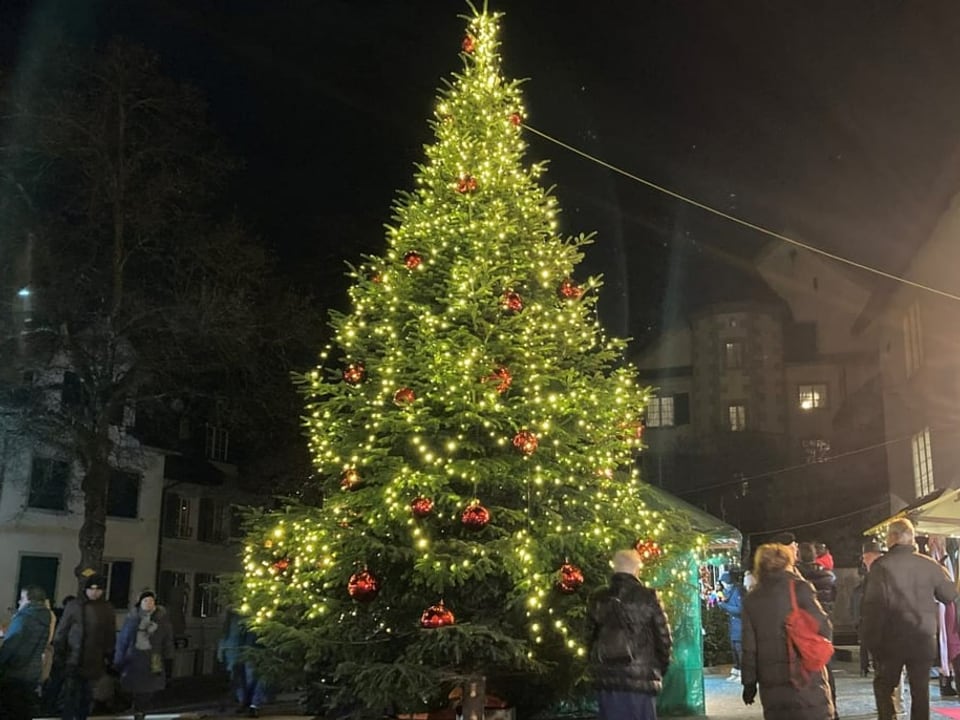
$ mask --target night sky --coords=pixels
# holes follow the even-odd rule
[[[953,0],[910,3],[891,0],[687,0],[578,3],[490,0],[490,8],[505,11],[502,54],[508,76],[530,79],[524,88],[530,125],[635,174],[807,242],[898,273],[960,183],[960,9]],[[118,33],[159,51],[170,74],[201,87],[210,102],[211,118],[246,165],[229,190],[229,202],[276,249],[289,271],[324,283],[363,252],[380,252],[395,190],[412,188],[413,165],[431,137],[427,126],[440,78],[456,70],[467,5],[456,0],[349,0],[4,0],[0,6],[0,60],[15,72],[62,35],[80,42],[98,42]],[[640,335],[670,312],[708,276],[720,278],[756,251],[765,240],[618,176],[532,135],[530,159],[549,159],[566,232],[599,231],[583,272],[603,272],[608,282],[600,303],[605,322],[616,334]]]

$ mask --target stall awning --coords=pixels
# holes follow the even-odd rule
[[[863,535],[875,535],[884,533],[887,525],[895,519],[906,518],[912,521],[918,535],[939,535],[960,537],[960,489],[948,488],[935,491],[921,498],[911,505],[906,506],[894,515],[864,531]]]

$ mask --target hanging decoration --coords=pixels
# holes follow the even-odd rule
[[[471,193],[477,190],[478,184],[477,179],[470,175],[466,175],[458,180],[456,188],[458,192],[462,194]]]
[[[366,568],[354,574],[348,579],[347,590],[350,596],[355,600],[362,603],[370,602],[376,598],[380,590],[380,584],[378,578]]]
[[[432,512],[434,507],[434,503],[432,499],[421,496],[413,500],[410,505],[413,515],[417,518],[422,519],[429,516]]]
[[[510,123],[516,127],[522,126],[523,118],[520,112],[514,112],[510,114],[509,119]]]
[[[470,54],[474,52],[476,45],[476,39],[472,35],[468,34],[463,38],[462,45],[462,49],[465,53]]]
[[[514,313],[520,313],[524,308],[524,303],[520,294],[514,291],[507,291],[503,293],[501,300],[501,307],[505,310]]]
[[[644,563],[655,561],[662,555],[662,548],[656,541],[649,539],[638,539],[634,547],[640,555],[641,559]]]
[[[406,267],[411,270],[414,270],[421,266],[423,259],[422,255],[415,251],[408,251],[404,256],[403,260]]]
[[[482,382],[496,382],[495,390],[498,394],[502,394],[508,390],[512,383],[512,375],[507,367],[503,366],[499,366],[489,375],[482,378]]]
[[[410,387],[402,387],[395,392],[393,399],[394,404],[401,407],[407,406],[413,403],[416,398],[415,392]]]
[[[272,565],[272,569],[279,574],[285,572],[289,567],[291,563],[290,559],[286,557],[277,559]]]
[[[577,299],[581,298],[584,292],[582,287],[576,283],[570,278],[565,278],[560,284],[558,288],[558,294],[565,299]]]
[[[577,566],[566,561],[559,569],[556,586],[559,591],[565,594],[573,594],[584,584],[584,578],[582,570]]]
[[[445,607],[441,599],[437,604],[429,607],[423,612],[420,619],[420,623],[423,628],[434,629],[445,626],[453,625],[455,622],[455,616],[449,609]]]
[[[351,491],[356,489],[361,484],[361,477],[356,468],[348,468],[341,474],[340,487],[345,490]]]
[[[514,437],[512,441],[513,445],[523,454],[529,456],[536,452],[539,442],[538,437],[531,431],[525,429],[518,432]]]
[[[463,511],[461,517],[462,524],[469,530],[478,531],[486,527],[490,520],[490,512],[477,500],[473,500]]]
[[[343,370],[342,375],[343,379],[347,384],[355,386],[363,382],[365,378],[365,367],[363,363],[359,362],[351,363]]]

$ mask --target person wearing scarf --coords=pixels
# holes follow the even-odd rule
[[[120,673],[122,688],[133,697],[134,720],[143,720],[147,708],[153,695],[164,688],[166,683],[165,660],[172,660],[174,648],[172,626],[164,608],[157,605],[155,594],[149,590],[140,594],[136,606],[132,609],[118,635],[114,657],[114,666]]]

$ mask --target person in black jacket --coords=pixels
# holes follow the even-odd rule
[[[618,551],[613,558],[614,573],[608,587],[595,593],[589,601],[587,617],[587,635],[589,646],[589,672],[599,693],[599,720],[656,720],[655,697],[661,690],[663,677],[669,667],[672,642],[669,623],[655,591],[643,585],[637,576],[642,563],[639,553],[632,549]]]

